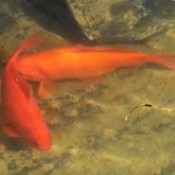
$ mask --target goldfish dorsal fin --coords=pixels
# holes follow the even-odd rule
[[[43,38],[41,33],[39,32],[37,33],[36,33],[32,35],[24,41],[14,53],[11,58],[10,61],[16,62],[16,59],[18,59],[19,54],[23,52],[24,50],[29,49],[36,46],[37,45],[42,42],[43,39],[41,38]]]
[[[5,134],[11,137],[21,137],[19,135],[12,127],[8,126],[2,126],[1,129]]]
[[[83,46],[78,46],[76,47],[70,47],[69,50],[77,52],[90,52],[100,50],[98,51],[103,50],[97,47],[93,47]]]

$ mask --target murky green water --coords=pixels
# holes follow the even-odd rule
[[[71,81],[57,82],[57,86],[54,92],[45,100],[41,100],[36,97],[51,131],[53,142],[52,148],[47,152],[40,152],[30,148],[18,140],[12,139],[1,133],[0,138],[0,175],[7,175],[85,175],[124,175],[128,174],[133,175],[175,175],[175,95],[174,91],[175,87],[175,71],[166,69],[158,66],[148,64],[137,68],[119,69],[102,77],[101,81],[97,83],[91,83],[76,81]],[[76,44],[81,44],[82,37],[80,37],[76,34],[72,40],[71,36],[75,33],[70,33],[66,30],[55,32],[57,28],[61,23],[56,23],[52,16],[47,18],[48,13],[41,10],[38,6],[38,10],[31,5],[33,1],[18,0],[15,5],[10,1],[3,1],[0,5],[0,16],[3,17],[0,24],[3,28],[0,31],[0,57],[3,66],[11,53],[16,49],[18,44],[22,42],[23,38],[37,31],[43,31],[45,38],[45,43],[41,46],[42,49],[57,46]],[[128,48],[133,48],[141,51],[161,53],[175,53],[175,27],[173,23],[168,29],[140,43],[129,43],[121,46]],[[32,6],[33,12],[28,11]],[[44,19],[45,25],[40,23]],[[14,10],[10,14],[9,10]]]

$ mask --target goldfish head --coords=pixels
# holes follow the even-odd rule
[[[32,147],[37,149],[41,151],[48,151],[50,149],[51,145],[51,137],[49,132],[48,129],[42,128],[44,129],[39,129],[39,128],[35,130],[33,131],[35,132],[28,134],[29,135],[25,136],[25,139]]]
[[[25,79],[27,80],[34,81],[41,81],[41,80],[46,78],[47,76],[45,72],[36,64],[35,63],[33,60],[27,59],[23,58],[25,59],[20,59],[17,63],[17,70],[20,76]]]

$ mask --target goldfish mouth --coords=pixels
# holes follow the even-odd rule
[[[40,151],[46,151],[50,150],[51,146],[51,144],[47,145],[42,146],[44,145],[32,144],[32,147]]]

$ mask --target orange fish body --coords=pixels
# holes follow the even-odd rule
[[[30,95],[29,90],[25,81],[20,77],[16,71],[16,62],[19,54],[25,49],[29,47],[35,42],[35,38],[31,38],[25,42],[13,55],[9,60],[7,64],[3,73],[2,80],[2,99],[3,107],[5,115],[3,119],[5,124],[1,127],[8,135],[15,136],[22,138],[26,142],[38,149],[45,151],[49,149],[51,145],[51,139],[49,131],[47,126],[44,120],[40,110],[34,99]]]
[[[53,80],[76,79],[87,79],[95,77],[100,76],[106,73],[114,70],[120,67],[126,67],[144,63],[149,62],[158,63],[156,64],[161,64],[169,68],[175,68],[175,63],[169,59],[173,55],[166,55],[146,54],[137,52],[121,50],[105,48],[103,47],[92,47],[76,46],[74,47],[57,48],[39,52],[34,54],[27,55],[19,59],[17,66],[18,72],[23,75],[25,79],[33,81]]]

